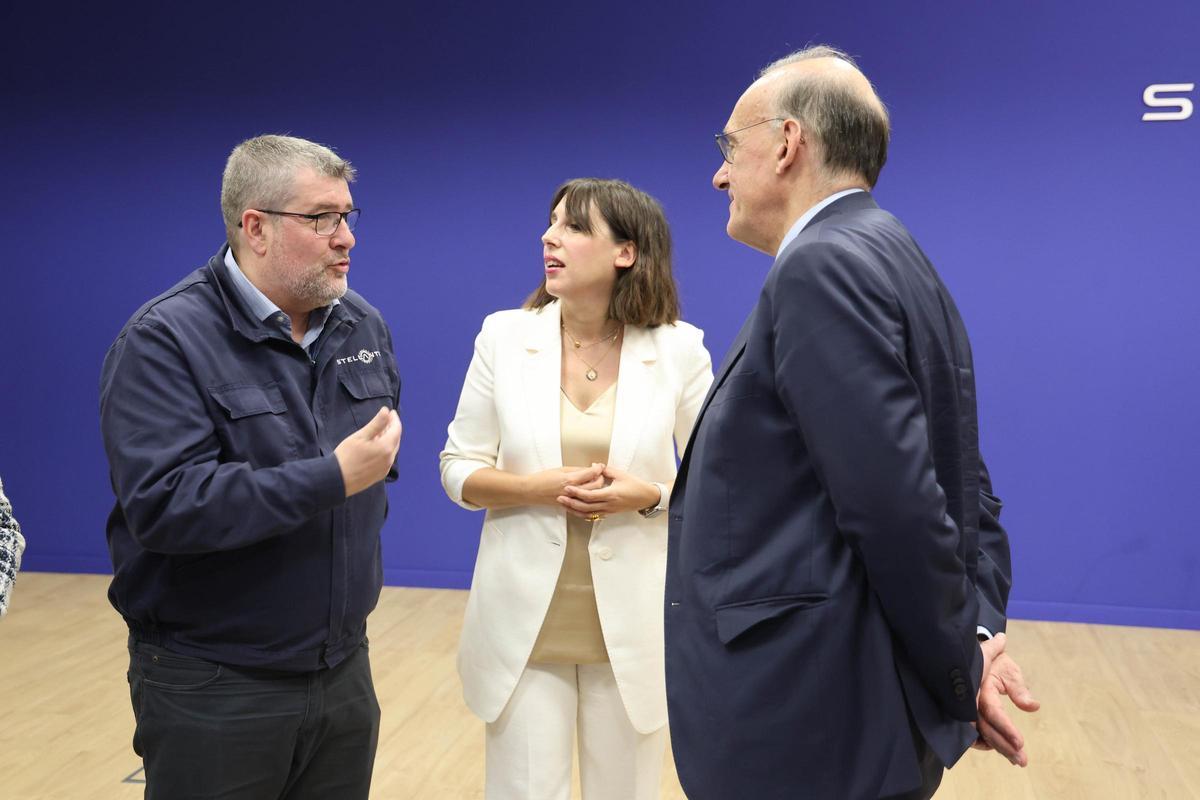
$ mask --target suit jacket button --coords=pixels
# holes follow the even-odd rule
[[[602,560],[606,561],[611,559],[613,555],[613,552],[611,548],[603,545],[595,550],[595,555]]]
[[[962,675],[962,670],[958,668],[954,668],[950,670],[950,677],[954,679],[960,679]]]
[[[960,684],[955,686],[954,691],[955,696],[960,700],[964,698],[967,693],[966,687]]]

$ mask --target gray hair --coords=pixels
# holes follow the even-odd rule
[[[224,168],[221,192],[221,207],[228,240],[232,245],[244,210],[255,207],[282,210],[291,201],[297,172],[307,167],[319,174],[352,182],[357,175],[354,167],[328,147],[300,138],[282,135],[262,135],[242,142],[233,149]]]
[[[824,169],[832,175],[848,173],[863,177],[870,187],[874,186],[886,161],[890,129],[888,112],[872,86],[871,91],[876,103],[868,102],[845,81],[822,74],[800,73],[776,92],[775,101],[775,115],[798,120],[816,140],[822,152]],[[769,64],[760,71],[759,78],[778,69],[797,62],[820,58],[833,58],[843,61],[858,70],[858,66],[852,57],[841,50],[825,45],[815,45],[794,52]]]

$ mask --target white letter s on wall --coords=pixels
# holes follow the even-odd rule
[[[1143,101],[1146,106],[1153,108],[1170,108],[1176,110],[1161,112],[1145,112],[1142,116],[1142,121],[1176,121],[1185,120],[1191,117],[1194,109],[1191,99],[1184,97],[1159,97],[1160,94],[1191,92],[1195,87],[1195,83],[1181,83],[1177,84],[1153,84],[1146,87],[1143,94]]]

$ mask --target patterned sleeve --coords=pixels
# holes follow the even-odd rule
[[[4,493],[2,481],[0,483],[0,617],[7,613],[8,601],[25,546],[19,525],[13,516],[11,505]]]

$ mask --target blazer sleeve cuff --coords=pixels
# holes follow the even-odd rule
[[[463,487],[466,481],[473,473],[490,465],[475,461],[460,460],[449,463],[443,469],[442,479],[444,488],[450,499],[458,505],[468,510],[475,511],[484,509],[482,507],[471,503],[463,499]]]

